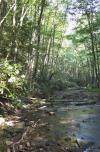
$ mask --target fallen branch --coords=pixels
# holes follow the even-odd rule
[[[25,131],[22,135],[20,139],[16,142],[15,142],[8,146],[12,147],[12,152],[16,152],[15,147],[17,145],[21,143],[26,136],[30,129],[30,127],[33,128],[35,128],[40,120],[40,119],[33,125],[32,123],[32,126],[28,126]],[[9,152],[10,152],[10,151],[9,150]]]

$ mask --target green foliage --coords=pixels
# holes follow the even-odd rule
[[[14,64],[12,65],[7,61],[2,60],[0,63],[0,93],[7,97],[14,99],[16,95],[14,94],[20,93],[18,92],[22,91],[22,87],[24,82],[25,76],[20,74],[21,70],[21,65],[17,64]]]
[[[10,8],[15,1],[7,1],[6,9],[0,10],[0,15],[2,15],[1,11],[5,10],[4,14],[8,14],[4,21],[0,27],[0,59],[1,57],[0,66],[0,93],[4,96],[11,98],[14,102],[14,105],[20,105],[18,96],[25,95],[29,93],[34,94],[48,94],[48,92],[52,92],[55,90],[59,90],[64,89],[67,87],[73,87],[79,85],[85,85],[92,84],[92,79],[94,76],[94,81],[99,78],[100,68],[100,55],[99,51],[100,45],[100,33],[99,29],[100,21],[100,16],[99,12],[94,12],[92,15],[92,12],[85,12],[84,6],[87,7],[86,3],[82,1],[77,2],[77,6],[68,0],[63,0],[51,2],[47,0],[31,0],[29,1],[26,0],[22,1],[17,1],[16,6],[13,10],[13,8],[9,11]],[[83,9],[84,14],[82,14],[76,19],[75,25],[74,32],[70,34],[67,33],[67,28],[71,29],[70,28],[69,19],[69,15],[66,11],[66,6],[71,8],[75,5],[75,9]],[[95,66],[97,69],[97,74],[95,71]],[[1,20],[4,16],[0,16]],[[72,16],[75,20],[75,16]],[[71,13],[74,15],[77,11],[75,13]],[[72,24],[74,23],[72,20]]]

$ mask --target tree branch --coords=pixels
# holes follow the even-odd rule
[[[11,10],[12,10],[15,5],[15,2],[10,8],[7,13],[4,17],[0,22],[0,27],[5,20],[9,14]]]

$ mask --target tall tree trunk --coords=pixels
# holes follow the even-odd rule
[[[100,87],[100,80],[99,76],[100,70],[99,60],[99,56],[98,43],[97,39],[96,34],[94,35],[95,41],[95,46],[96,54],[97,66],[97,70],[98,82],[98,87]]]
[[[93,68],[95,71],[94,84],[96,83],[96,86],[99,87],[98,84],[98,77],[97,64],[95,50],[95,46],[94,35],[93,30],[94,32],[93,23],[93,12],[92,14],[88,13],[86,13],[88,22],[88,24],[90,32],[91,48],[91,50],[93,59],[92,63],[93,61]],[[96,81],[96,82],[95,83],[95,81]]]
[[[39,54],[40,46],[41,32],[41,23],[43,15],[43,13],[45,5],[45,0],[41,0],[41,5],[40,14],[38,20],[37,27],[36,38],[37,46],[35,54],[34,68],[33,71],[33,79],[35,79],[37,75],[38,66]]]
[[[7,8],[7,2],[4,0],[0,0],[0,22],[1,23],[3,19],[6,14]],[[3,31],[2,33],[3,29],[3,26],[4,22],[1,24],[0,25],[0,51],[2,48],[2,43]]]

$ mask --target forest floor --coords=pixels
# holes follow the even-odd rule
[[[0,101],[1,108],[0,123],[0,152],[57,152],[89,152],[89,150],[96,152],[100,152],[100,142],[99,144],[100,134],[99,132],[100,128],[100,105],[99,107],[100,99],[100,92],[93,91],[89,91],[86,89],[68,89],[64,91],[56,91],[50,99],[42,99],[32,98],[28,99],[27,104],[23,105],[22,109],[15,109],[10,105],[8,101],[4,102]],[[96,128],[95,126],[96,123]]]

